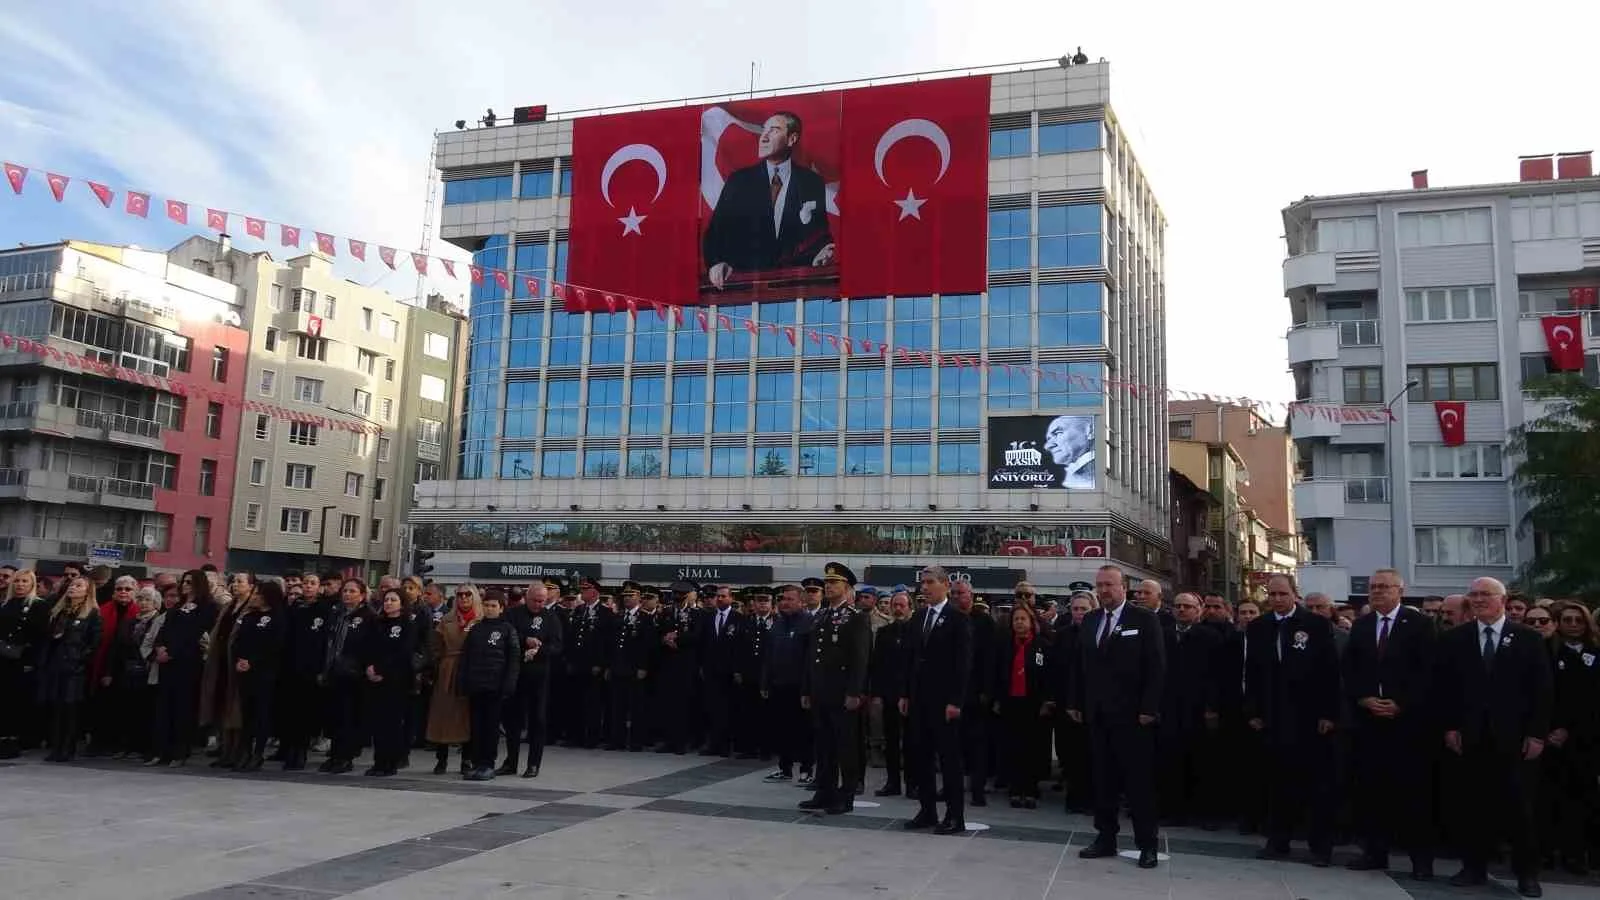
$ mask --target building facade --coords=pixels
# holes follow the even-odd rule
[[[484,271],[510,270],[509,285],[486,276],[472,288],[460,465],[453,480],[421,484],[414,518],[416,547],[433,551],[438,576],[512,580],[550,571],[650,578],[689,568],[705,579],[747,584],[800,579],[835,558],[884,581],[893,567],[936,559],[966,567],[989,589],[1006,589],[1022,576],[1046,588],[1086,579],[1107,554],[1141,576],[1162,575],[1169,561],[1165,383],[1164,219],[1109,102],[1109,67],[1105,63],[993,73],[989,84],[987,291],[968,295],[805,297],[710,309],[749,328],[698,330],[694,318],[608,312],[573,313],[528,291],[525,279],[566,280],[574,118],[442,133],[436,150],[444,183],[443,238],[467,250]],[[992,416],[1093,416],[1095,461],[1088,490],[989,490],[985,470]],[[826,335],[927,350],[980,355],[1018,368],[940,365],[883,354],[846,356]],[[1154,389],[1106,392],[1108,377]],[[788,327],[822,338],[786,340]]]
[[[295,419],[250,410],[234,426],[239,452],[228,555],[229,568],[265,572],[331,568],[372,578],[399,568],[406,517],[418,478],[436,478],[451,464],[444,435],[452,420],[464,321],[437,302],[418,307],[336,275],[330,258],[313,252],[280,263],[265,252],[241,252],[223,238],[194,237],[172,249],[173,262],[237,285],[250,342],[243,377],[246,398],[293,412]]]
[[[1524,506],[1510,478],[1515,463],[1504,456],[1507,432],[1541,416],[1541,404],[1523,396],[1523,381],[1551,371],[1543,317],[1563,313],[1581,314],[1586,380],[1596,384],[1597,314],[1581,307],[1585,286],[1600,284],[1600,179],[1593,178],[1587,153],[1555,159],[1525,159],[1521,182],[1481,186],[1428,188],[1421,172],[1414,190],[1307,198],[1284,209],[1289,258],[1284,263],[1284,286],[1295,324],[1288,335],[1288,358],[1300,400],[1324,406],[1296,410],[1289,422],[1301,465],[1293,499],[1310,559],[1301,569],[1302,589],[1360,598],[1374,569],[1393,566],[1403,572],[1411,595],[1462,593],[1473,576],[1510,578],[1535,550],[1535,536],[1517,533]]]
[[[0,437],[0,552],[0,559],[53,574],[65,563],[108,565],[137,573],[183,570],[211,563],[221,566],[226,553],[247,340],[239,325],[237,290],[230,284],[172,264],[164,253],[75,241],[0,251]]]

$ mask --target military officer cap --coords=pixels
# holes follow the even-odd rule
[[[824,581],[831,580],[840,580],[853,587],[857,582],[857,578],[851,569],[838,562],[830,562],[825,566],[824,575]]]
[[[602,590],[600,583],[597,579],[590,576],[584,576],[579,579],[578,585],[580,589],[591,587],[598,592]]]
[[[654,590],[646,590],[641,593],[641,599],[653,599],[659,602],[660,598],[660,594]]]
[[[631,594],[637,595],[641,593],[641,585],[635,581],[629,580],[624,582],[621,587],[621,594],[624,596]]]
[[[719,590],[719,586],[712,584],[705,584],[699,590],[701,596],[709,598],[715,596]]]
[[[802,580],[801,584],[802,588],[807,589],[813,588],[818,589],[822,588],[823,584],[822,579],[814,577],[807,577]]]
[[[548,590],[558,594],[562,592],[563,588],[562,584],[558,579],[552,578],[544,579],[544,583]]]
[[[1075,581],[1068,584],[1068,590],[1070,594],[1084,593],[1089,594],[1093,593],[1094,587],[1092,583],[1084,581]]]
[[[774,598],[773,589],[769,587],[755,587],[751,589],[751,599],[755,601],[772,601]]]
[[[686,581],[677,581],[670,585],[669,589],[674,595],[681,596],[691,593],[698,593],[700,589],[698,586]]]

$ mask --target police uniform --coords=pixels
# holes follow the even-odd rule
[[[747,616],[747,624],[736,652],[735,742],[739,757],[769,759],[773,752],[772,730],[769,722],[767,701],[762,695],[762,673],[775,619],[772,611],[763,617],[754,611],[755,602],[764,600],[771,604],[773,597],[770,588],[753,588],[748,593],[751,611]]]
[[[808,700],[814,726],[817,764],[813,798],[798,804],[803,809],[837,814],[852,811],[855,791],[860,780],[859,733],[860,724],[859,705],[865,692],[871,640],[869,618],[854,607],[848,594],[838,605],[819,612],[815,618],[811,652],[804,673],[802,696]],[[855,573],[840,563],[827,564],[824,579],[855,585]]]
[[[642,595],[642,588],[637,582],[624,582],[622,590],[625,606],[630,599],[635,605],[618,613],[612,638],[608,642],[607,677],[611,703],[609,735],[605,749],[642,751],[649,730],[648,713],[651,690],[650,676],[655,660],[656,633],[653,618],[637,605]]]
[[[567,700],[568,719],[567,740],[568,744],[592,748],[600,739],[607,698],[606,686],[601,674],[606,658],[606,637],[610,632],[614,614],[597,598],[593,604],[579,604],[572,609],[566,643],[566,671],[569,679]],[[598,589],[598,583],[586,578],[584,583]]]

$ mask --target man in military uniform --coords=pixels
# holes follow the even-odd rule
[[[598,743],[607,698],[606,685],[602,678],[607,646],[605,642],[615,615],[601,603],[600,584],[595,579],[586,577],[580,581],[580,604],[573,608],[566,643],[566,668],[569,678],[567,745],[591,748]]]
[[[563,642],[562,619],[549,605],[550,591],[544,583],[534,583],[527,590],[524,603],[507,611],[503,616],[517,631],[522,644],[522,661],[515,694],[506,699],[503,709],[503,723],[508,747],[505,761],[496,774],[514,775],[519,763],[521,738],[525,727],[529,753],[523,778],[538,777],[547,738],[547,724],[550,703],[552,660],[561,655]]]
[[[769,588],[761,587],[749,590],[751,614],[738,648],[735,673],[736,699],[735,745],[740,759],[770,759],[772,755],[772,735],[766,701],[761,688],[761,675],[773,625],[772,603],[773,598]]]
[[[655,730],[658,740],[656,753],[684,754],[691,740],[698,666],[697,642],[699,630],[698,588],[694,585],[680,582],[671,586],[676,598],[675,606],[663,609],[657,614],[657,693],[653,705],[656,715]]]
[[[802,690],[802,705],[812,713],[816,737],[817,764],[813,798],[798,804],[801,809],[840,814],[852,811],[855,791],[860,781],[859,730],[870,653],[871,633],[867,617],[851,605],[851,587],[857,582],[854,573],[840,563],[830,563],[825,567],[824,590],[830,607],[816,616],[810,657]]]
[[[642,590],[638,583],[629,580],[622,585],[623,610],[619,615],[608,649],[606,675],[611,701],[609,737],[604,749],[642,751],[649,730],[648,723],[649,678],[654,661],[657,638],[652,615],[641,610]]]

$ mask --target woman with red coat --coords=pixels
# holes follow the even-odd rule
[[[1054,648],[1047,633],[1041,631],[1035,611],[1029,606],[1020,603],[1011,612],[1009,633],[999,639],[995,655],[994,710],[1001,724],[1001,767],[1010,795],[1011,806],[1032,809],[1037,807],[1039,780],[1047,773],[1042,764],[1048,757],[1049,716],[1054,712],[1052,681]]]

